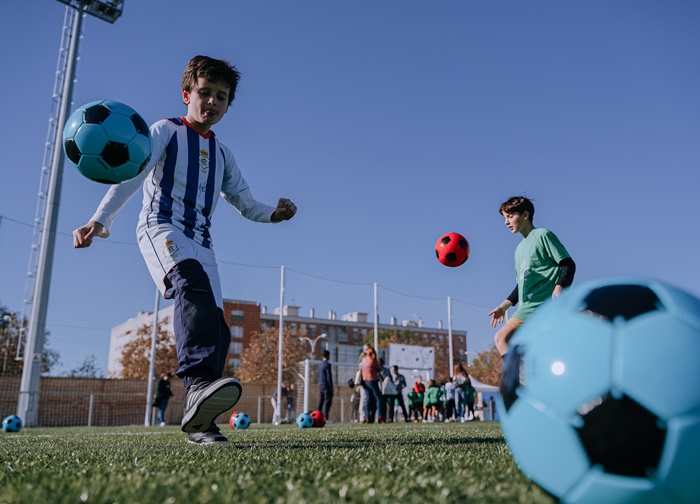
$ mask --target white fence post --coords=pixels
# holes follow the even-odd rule
[[[303,412],[308,413],[309,411],[308,407],[309,399],[309,393],[310,371],[310,366],[309,359],[304,359],[304,401]]]

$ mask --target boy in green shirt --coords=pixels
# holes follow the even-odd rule
[[[497,348],[502,357],[508,352],[508,343],[519,326],[547,299],[558,297],[564,289],[572,284],[575,271],[575,263],[554,233],[544,228],[536,228],[533,223],[535,209],[533,203],[527,198],[519,196],[510,198],[500,206],[499,213],[505,218],[505,224],[513,234],[520,233],[523,238],[517,247],[515,253],[516,287],[508,297],[488,314],[491,318],[491,326],[495,327],[504,320],[507,309],[519,302],[518,309],[497,332],[494,339]]]

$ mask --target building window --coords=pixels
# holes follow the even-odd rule
[[[230,329],[232,337],[232,338],[239,339],[243,338],[244,334],[243,333],[243,327],[241,326],[231,326]]]
[[[238,355],[242,354],[243,348],[243,343],[241,342],[232,342],[230,346],[230,351],[229,353],[233,354]]]
[[[237,322],[241,323],[244,322],[244,311],[240,310],[232,310],[231,313],[231,318],[232,322]]]
[[[311,338],[313,338],[317,336],[317,326],[315,325],[311,325],[309,328],[309,334]]]
[[[241,359],[237,358],[231,358],[228,361],[229,368],[236,369],[240,367],[242,362]]]

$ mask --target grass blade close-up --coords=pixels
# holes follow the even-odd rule
[[[552,499],[519,471],[504,440],[498,422],[451,423],[370,425],[336,424],[320,429],[299,429],[294,426],[252,426],[246,430],[223,429],[231,441],[227,445],[206,447],[188,444],[177,426],[153,427],[24,429],[21,433],[0,435],[0,503],[82,502],[141,503],[286,502],[488,502],[551,503]]]

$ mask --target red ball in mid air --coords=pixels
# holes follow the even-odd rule
[[[454,232],[450,232],[443,235],[438,239],[435,248],[436,254],[438,261],[444,265],[451,267],[456,267],[464,264],[469,257],[470,251],[470,246],[465,237],[458,233]]]
[[[324,427],[326,423],[326,418],[321,411],[317,410],[315,410],[310,413],[310,414],[313,419],[314,423],[313,422],[313,427],[318,428]]]

